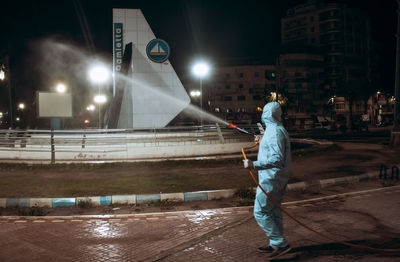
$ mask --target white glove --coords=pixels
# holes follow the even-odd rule
[[[253,169],[254,169],[254,166],[252,161],[248,159],[244,160],[243,159],[244,168]]]
[[[257,143],[260,142],[263,136],[261,135],[256,135],[254,141],[255,142]]]

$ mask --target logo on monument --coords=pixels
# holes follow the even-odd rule
[[[146,49],[146,53],[149,59],[154,62],[158,63],[162,63],[168,59],[170,53],[170,49],[169,46],[166,41],[165,41],[161,39],[153,39],[147,44]]]

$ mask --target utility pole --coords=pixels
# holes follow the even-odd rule
[[[398,5],[397,14],[398,19],[397,23],[396,46],[396,59],[395,82],[395,95],[394,112],[393,127],[391,135],[391,144],[394,146],[400,146],[400,0],[397,0]]]

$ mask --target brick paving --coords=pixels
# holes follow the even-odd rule
[[[200,238],[210,232],[227,227],[251,216],[251,208],[230,208],[226,209],[163,213],[140,215],[101,216],[65,217],[0,217],[0,244],[1,248],[0,261],[140,261],[155,256],[163,251],[173,248]]]
[[[251,207],[208,210],[128,215],[56,217],[0,217],[0,261],[182,261],[265,261],[265,255],[254,251],[268,241],[253,219]],[[285,204],[289,211],[316,229],[329,233],[340,239],[357,241],[368,245],[395,248],[399,248],[400,230],[400,221],[392,218],[400,216],[399,206],[400,186],[392,187],[320,198],[307,201],[294,202]],[[286,256],[282,261],[353,261],[400,261],[400,255],[375,254],[342,247],[313,235],[285,216],[285,229],[288,240],[296,250]]]

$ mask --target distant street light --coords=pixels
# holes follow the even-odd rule
[[[95,106],[92,104],[86,107],[88,108],[85,108],[89,111],[94,111],[95,110]]]
[[[25,104],[24,103],[19,103],[18,108],[18,109],[23,110],[25,109]]]
[[[196,97],[194,98],[201,96],[201,92],[197,90],[193,90],[195,91],[191,91],[190,94],[191,97]]]
[[[67,88],[66,89],[66,85],[62,83],[59,83],[58,85],[57,83],[56,90],[59,94],[60,93],[65,93]]]
[[[2,82],[5,78],[5,72],[2,67],[1,69],[0,67],[0,80],[2,80]]]
[[[107,100],[106,96],[101,94],[100,95],[96,95],[94,98],[94,102],[98,104],[102,104],[106,102]]]
[[[210,69],[209,65],[205,62],[199,62],[195,63],[192,69],[192,71],[194,75],[199,77],[200,81],[200,104],[201,110],[203,110],[202,97],[203,99],[202,82],[202,78],[208,75]],[[203,118],[201,114],[201,125],[203,125]]]

